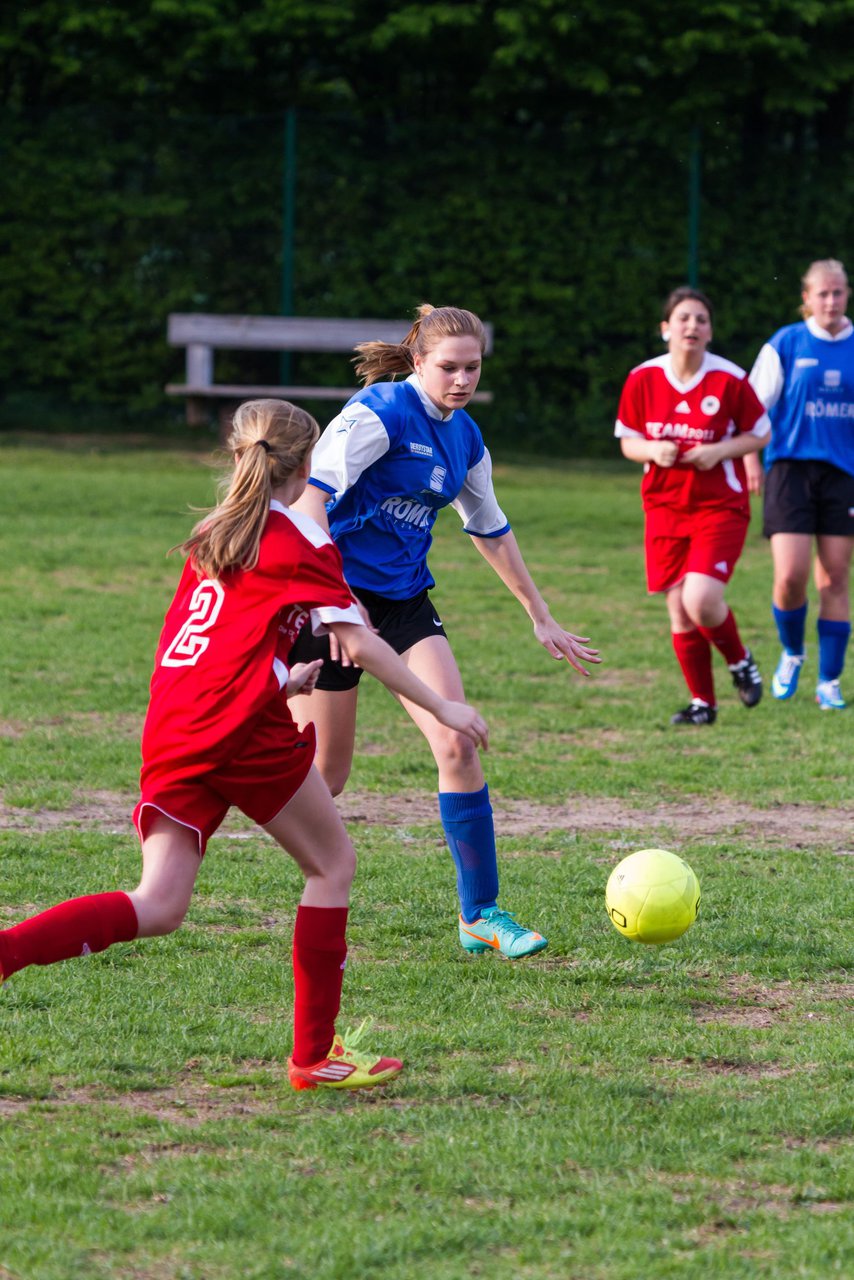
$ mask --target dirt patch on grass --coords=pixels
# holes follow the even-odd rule
[[[844,1211],[845,1205],[828,1197],[823,1189],[815,1187],[801,1189],[778,1183],[764,1183],[748,1177],[723,1179],[686,1173],[669,1174],[659,1172],[651,1174],[655,1180],[667,1185],[676,1203],[690,1203],[700,1197],[708,1204],[709,1220],[688,1233],[690,1238],[709,1237],[719,1233],[743,1229],[745,1217],[758,1212],[787,1218],[799,1208],[821,1213]]]
[[[824,808],[793,804],[760,809],[737,803],[726,797],[690,798],[676,802],[659,802],[639,809],[617,798],[573,796],[558,804],[492,797],[498,838],[522,838],[549,834],[611,836],[615,843],[643,841],[678,842],[679,846],[737,838],[766,847],[801,849],[823,844],[841,855],[854,855],[854,809]],[[130,817],[137,796],[101,791],[88,792],[68,808],[36,810],[0,802],[0,830],[43,833],[62,828],[77,828],[121,834],[132,833]],[[337,799],[344,821],[355,826],[397,828],[439,826],[436,797],[422,792],[390,795],[350,791]],[[245,838],[254,828],[239,815],[230,815],[218,834],[220,838]]]
[[[841,1001],[849,1005],[854,1004],[854,983],[825,982],[804,987],[785,980],[762,986],[746,975],[731,975],[723,983],[724,991],[722,1000],[718,1003],[706,1002],[692,1004],[692,1013],[699,1024],[722,1024],[749,1029],[768,1028],[784,1020],[821,1021],[830,1015],[816,1006],[830,1002]]]
[[[290,1093],[285,1063],[249,1061],[236,1064],[229,1069],[227,1083],[200,1079],[196,1060],[187,1063],[176,1085],[116,1092],[104,1087],[68,1087],[57,1081],[50,1096],[41,1098],[0,1097],[0,1117],[13,1117],[36,1109],[48,1113],[72,1107],[116,1107],[168,1123],[195,1128],[209,1120],[272,1113],[279,1109],[278,1095],[285,1089]]]

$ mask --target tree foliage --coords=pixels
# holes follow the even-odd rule
[[[561,449],[607,449],[617,391],[630,365],[652,353],[658,300],[688,272],[689,165],[694,147],[701,154],[700,274],[718,304],[718,349],[746,363],[771,329],[794,317],[800,271],[815,256],[847,256],[854,180],[845,159],[852,130],[854,0],[643,0],[635,5],[553,0],[388,3],[372,0],[32,0],[4,9],[0,30],[2,245],[0,367],[10,407],[20,393],[166,413],[162,386],[181,366],[164,341],[169,310],[275,313],[282,305],[284,118],[290,109],[297,119],[294,309],[298,314],[405,315],[423,299],[471,306],[495,324],[497,349],[485,375],[496,396],[487,425],[500,440]],[[299,373],[326,377],[327,363],[305,356]],[[260,356],[250,376],[276,376]]]

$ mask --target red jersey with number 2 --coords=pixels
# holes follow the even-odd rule
[[[752,433],[762,437],[771,428],[763,407],[741,367],[707,352],[698,373],[685,384],[675,379],[669,354],[647,361],[631,371],[623,388],[614,435],[675,442],[680,452],[674,467],[646,463],[641,489],[644,508],[667,507],[683,515],[704,507],[730,508],[749,513],[749,498],[743,459],[728,459],[705,471],[679,459],[695,445],[716,443],[737,433]]]
[[[310,622],[316,634],[325,632],[327,622],[363,622],[344,579],[340,553],[330,538],[313,520],[274,501],[261,541],[258,565],[252,570],[231,571],[218,580],[200,578],[189,560],[163,625],[150,686],[151,697],[142,737],[143,782],[152,771],[178,780],[218,769],[238,751],[251,736],[254,723],[273,699],[285,699],[289,652],[303,625]]]

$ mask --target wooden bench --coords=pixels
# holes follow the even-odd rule
[[[310,317],[218,315],[189,313],[171,313],[168,318],[168,341],[171,346],[186,348],[186,374],[184,383],[170,383],[165,387],[166,394],[186,398],[186,420],[192,425],[207,424],[211,404],[220,403],[220,426],[227,429],[235,404],[248,399],[270,397],[292,400],[326,400],[346,402],[358,388],[355,381],[348,387],[292,385],[217,384],[214,379],[214,350],[219,349],[322,353],[352,353],[358,343],[374,340],[398,343],[411,328],[407,321]],[[491,402],[491,392],[476,392],[473,401]],[[492,348],[492,327],[487,324],[487,353]]]

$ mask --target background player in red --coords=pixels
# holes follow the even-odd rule
[[[220,503],[196,528],[182,549],[189,556],[160,637],[142,743],[141,799],[133,815],[142,844],[143,873],[137,889],[72,899],[0,933],[0,978],[6,979],[22,968],[101,951],[113,943],[170,933],[184,920],[206,843],[233,804],[257,822],[294,858],[306,878],[294,928],[294,1048],[288,1066],[294,1088],[373,1086],[397,1075],[401,1061],[355,1050],[355,1041],[335,1034],[346,952],[345,925],[356,856],[327,787],[313,765],[314,733],[296,729],[286,697],[312,691],[321,663],[288,665],[290,651],[302,626],[331,630],[359,663],[386,684],[477,744],[487,746],[487,727],[474,708],[440,697],[410,672],[394,651],[365,625],[343,579],[340,554],[327,534],[313,521],[289,508],[305,487],[318,427],[308,414],[281,400],[258,400],[239,407],[229,443],[235,462]]]
[[[768,417],[741,368],[707,351],[712,335],[712,308],[707,296],[686,285],[671,292],[664,306],[661,332],[669,352],[632,369],[622,392],[615,431],[625,457],[645,465],[642,485],[648,591],[665,592],[675,653],[691,695],[691,703],[672,717],[672,724],[713,724],[717,715],[712,664],[712,645],[722,652],[744,706],[756,706],[762,694],[762,680],[752,655],[744,645],[723,593],[743,548],[750,515],[743,456],[762,447],[769,431]]]

